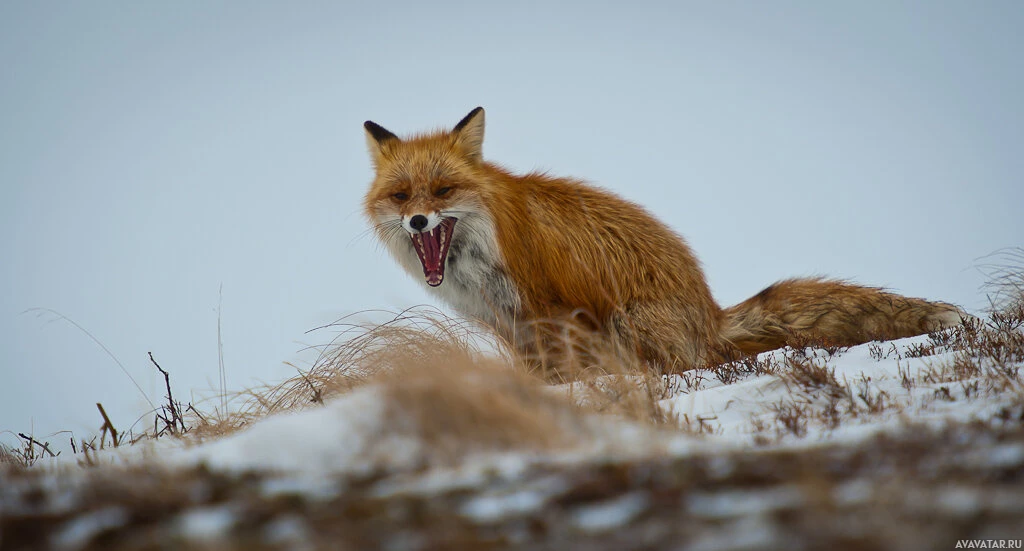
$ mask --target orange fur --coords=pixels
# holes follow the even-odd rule
[[[580,181],[534,173],[518,176],[482,158],[484,112],[478,107],[452,129],[401,139],[371,122],[366,123],[368,143],[377,173],[363,204],[381,239],[410,273],[429,272],[426,263],[419,267],[411,241],[413,216],[430,217],[425,232],[450,217],[457,220],[450,236],[452,256],[440,262],[453,272],[439,285],[429,287],[464,315],[479,319],[515,343],[524,356],[550,365],[593,344],[629,349],[666,372],[686,370],[776,348],[803,338],[842,345],[919,334],[957,321],[961,312],[951,305],[901,297],[877,289],[824,280],[789,280],[773,285],[747,301],[725,310],[716,305],[698,262],[685,240],[637,205]]]

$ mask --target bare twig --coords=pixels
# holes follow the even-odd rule
[[[205,416],[203,415],[190,403],[187,407],[185,411],[190,411],[198,417],[202,423],[206,424],[208,422]]]
[[[26,435],[23,433],[18,433],[19,437],[26,440],[30,450],[30,455],[34,456],[34,452],[31,451],[33,445],[38,446],[44,450],[51,457],[55,457],[60,453],[56,454],[51,450],[49,448],[49,444],[41,442],[35,439],[32,436]]]
[[[104,438],[108,431],[111,435],[113,446],[117,447],[119,443],[118,432],[110,420],[101,403],[97,403],[96,405],[104,420],[104,423],[101,427],[101,439],[100,446],[102,450],[104,446]]]
[[[153,356],[152,352],[148,352],[149,358],[153,364],[160,372],[164,376],[167,393],[167,405],[161,408],[167,415],[157,414],[157,418],[165,423],[164,429],[158,432],[156,436],[160,436],[164,431],[169,431],[173,434],[177,434],[187,432],[181,410],[180,404],[174,401],[169,380],[169,373],[158,364]]]
[[[312,393],[310,400],[311,403],[321,404],[323,403],[322,390],[317,388],[305,373],[303,373],[301,369],[296,366],[289,363],[288,365],[290,365],[295,368],[299,375],[309,386]]]

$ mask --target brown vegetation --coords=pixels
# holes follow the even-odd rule
[[[737,534],[761,534],[761,547],[832,546],[854,549],[953,547],[958,539],[973,537],[1018,537],[1024,502],[1024,292],[1013,282],[984,319],[968,319],[954,329],[934,332],[911,348],[881,343],[871,347],[871,356],[898,361],[897,381],[883,387],[866,375],[851,381],[837,376],[832,361],[846,352],[842,347],[798,348],[666,379],[619,351],[589,354],[573,371],[573,382],[549,387],[507,352],[510,347],[434,311],[409,311],[380,326],[343,321],[325,328],[340,333],[310,369],[281,384],[240,394],[241,406],[230,412],[174,403],[168,375],[167,403],[150,438],[173,437],[193,444],[217,438],[278,412],[317,407],[358,387],[373,386],[384,400],[384,435],[411,436],[424,445],[423,463],[405,472],[378,471],[341,475],[318,482],[319,492],[305,492],[295,474],[217,472],[205,467],[173,469],[146,462],[123,468],[99,466],[59,475],[33,466],[53,447],[44,439],[20,434],[17,447],[0,447],[0,549],[35,548],[63,543],[87,549],[149,549],[153,546],[228,549],[419,547],[425,549],[457,548],[618,549],[625,546],[659,548],[691,541],[718,548],[740,547]],[[671,395],[760,376],[789,390],[785,399],[765,402],[765,414],[750,419],[757,447],[699,451],[674,457],[588,454],[573,462],[553,460],[553,452],[577,449],[602,436],[614,418],[653,425],[652,440],[674,430],[704,438],[717,433],[715,419],[666,410],[657,402]],[[796,448],[766,445],[804,436],[815,426],[831,429],[905,407],[889,393],[895,384],[940,403],[980,399],[998,404],[985,418],[936,426],[907,419],[903,428],[859,442]],[[515,475],[487,471],[472,484],[418,485],[438,466],[455,470],[470,454],[513,451],[533,458]],[[106,434],[84,443],[82,465],[93,465],[97,448],[135,442],[103,415]],[[186,526],[209,515],[227,520],[205,535]],[[923,372],[904,367],[910,361],[929,363]]]

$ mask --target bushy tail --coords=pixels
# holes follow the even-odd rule
[[[966,313],[950,304],[900,296],[877,288],[859,286],[839,281],[820,279],[790,279],[773,284],[748,300],[726,309],[722,338],[744,354],[755,354],[789,345],[802,346],[813,344],[836,346],[851,346],[875,340],[887,340],[912,336],[959,324]]]

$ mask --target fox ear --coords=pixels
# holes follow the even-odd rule
[[[481,107],[476,107],[454,127],[453,132],[457,144],[461,146],[471,159],[478,162],[482,160],[482,147],[484,135],[485,119],[484,109]]]
[[[381,126],[371,121],[365,121],[364,126],[367,144],[371,157],[375,165],[381,157],[383,144],[391,140],[400,141],[397,136]]]

